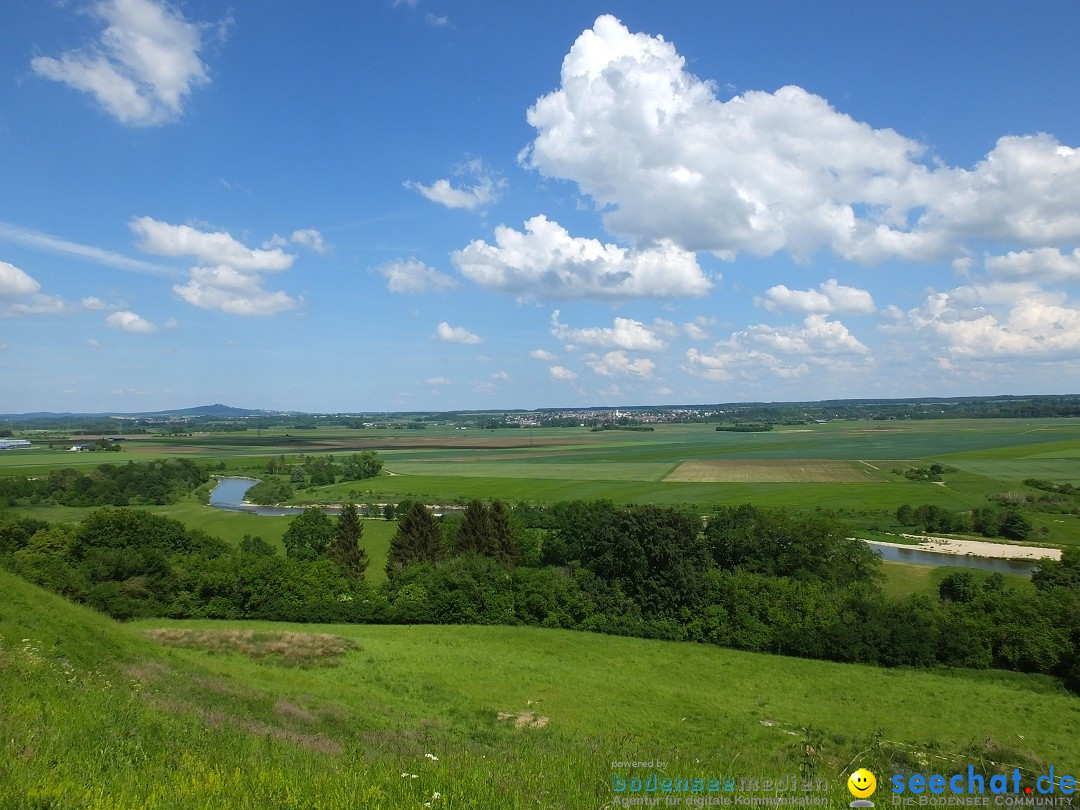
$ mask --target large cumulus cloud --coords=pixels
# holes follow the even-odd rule
[[[890,129],[875,128],[836,110],[827,100],[794,85],[771,92],[752,91],[721,101],[714,85],[691,74],[673,44],[660,37],[632,33],[613,17],[604,15],[580,35],[563,61],[560,88],[538,100],[527,115],[537,134],[523,160],[544,175],[573,181],[605,211],[604,224],[611,232],[633,241],[671,240],[684,249],[710,251],[729,258],[741,252],[766,256],[783,250],[800,259],[824,250],[864,265],[894,259],[931,262],[963,255],[972,240],[1012,243],[1025,247],[1043,247],[1080,241],[1080,153],[1045,134],[1002,137],[985,159],[969,169],[936,164],[923,145]]]

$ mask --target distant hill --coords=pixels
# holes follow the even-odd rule
[[[239,408],[218,403],[187,408],[153,411],[123,412],[99,412],[95,413],[81,412],[38,412],[15,414],[0,414],[0,419],[18,421],[30,420],[108,418],[116,417],[133,418],[185,418],[194,417],[233,418],[255,416],[271,413],[264,410]]]
[[[268,412],[260,409],[256,410],[233,407],[218,403],[210,405],[198,406],[189,408],[158,412],[154,414],[145,414],[149,416],[154,415],[186,417],[187,416],[196,417],[240,417],[261,415]]]

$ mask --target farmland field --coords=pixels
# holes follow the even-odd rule
[[[683,462],[663,480],[668,481],[747,483],[864,483],[868,481],[884,482],[888,480],[877,465],[864,461],[811,460],[793,459],[787,460],[763,459],[759,460],[692,461]]]
[[[417,497],[432,503],[455,503],[475,498],[544,503],[581,498],[605,498],[620,503],[692,504],[700,508],[749,502],[768,507],[788,506],[837,510],[858,529],[892,531],[890,515],[902,504],[931,504],[959,512],[988,505],[987,496],[1027,490],[1022,482],[1030,477],[1080,485],[1080,419],[1028,419],[839,421],[753,433],[718,431],[708,424],[659,424],[650,432],[592,431],[586,428],[459,430],[446,426],[417,431],[336,428],[252,430],[184,436],[130,436],[119,453],[72,453],[61,440],[31,436],[35,449],[0,452],[0,474],[45,475],[59,467],[143,461],[175,455],[210,464],[216,472],[264,476],[268,460],[282,456],[291,465],[306,456],[343,455],[375,449],[385,462],[377,478],[299,489],[290,503],[311,504],[348,500],[379,503]],[[1045,543],[1080,544],[1080,519],[1076,515],[1035,513],[1033,519]],[[935,463],[948,468],[941,482],[913,481],[904,476],[905,470]],[[175,506],[190,521],[195,505]],[[263,532],[272,542],[281,532],[268,527]]]

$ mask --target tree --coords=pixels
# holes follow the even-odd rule
[[[391,502],[389,502],[384,505],[382,510],[382,514],[385,520],[389,521],[394,519],[395,515],[395,505]]]
[[[967,571],[955,571],[944,578],[939,585],[939,595],[942,600],[967,604],[975,600],[980,591],[979,586],[972,574]]]
[[[511,521],[510,511],[502,501],[496,499],[488,509],[488,515],[494,541],[495,557],[499,564],[508,569],[513,568],[520,558],[520,549],[517,539],[517,534]]]
[[[350,455],[342,464],[342,480],[359,480],[377,476],[382,468],[383,462],[372,450]]]
[[[481,501],[474,499],[467,504],[464,514],[454,545],[455,554],[461,554],[472,552],[492,557],[496,556],[497,549],[490,511]]]
[[[1009,507],[1002,518],[1000,529],[1001,534],[1009,539],[1020,540],[1026,539],[1030,534],[1032,530],[1032,525],[1029,519],[1015,507]]]
[[[310,561],[316,559],[325,552],[335,538],[335,526],[329,517],[317,508],[308,508],[300,515],[293,519],[282,538],[288,557],[299,560]]]
[[[914,515],[914,510],[912,506],[908,504],[903,504],[897,508],[896,513],[897,523],[902,526],[913,526],[916,522]]]
[[[334,463],[332,455],[319,459],[313,459],[309,457],[306,462],[310,473],[310,482],[312,486],[323,486],[335,483],[337,471],[337,467]]]
[[[362,578],[369,563],[367,553],[360,545],[364,528],[354,503],[346,503],[337,518],[335,538],[328,549],[327,555],[336,561],[354,578]]]
[[[598,500],[594,501],[572,501],[555,503],[551,510],[551,523],[553,529],[544,540],[541,560],[543,565],[565,565],[573,561],[582,559],[582,550],[587,543],[594,542],[597,537],[613,531],[616,509],[612,501]]]
[[[1080,548],[1070,547],[1063,551],[1060,561],[1044,558],[1039,561],[1031,577],[1033,585],[1040,590],[1045,591],[1058,587],[1070,589],[1080,595]]]
[[[240,543],[239,548],[242,553],[260,556],[271,556],[276,553],[274,548],[259,535],[253,537],[249,534],[245,533]]]
[[[636,602],[645,616],[675,616],[680,609],[694,604],[702,587],[703,575],[708,567],[708,552],[699,538],[701,519],[686,510],[644,505],[630,507],[616,512],[610,525],[586,539],[581,552],[580,562],[599,577],[618,586],[621,591]]]
[[[441,559],[442,553],[441,531],[432,514],[422,502],[412,501],[400,519],[397,531],[391,540],[386,569],[387,576],[392,578],[398,573],[414,563],[425,561],[434,563]]]
[[[864,542],[850,537],[846,527],[833,516],[801,514],[785,510],[763,510],[748,503],[735,507],[722,507],[709,518],[705,533],[707,545],[716,565],[725,569],[739,568],[768,576],[785,576],[801,580],[818,579],[838,585],[875,580],[879,576],[880,558]]]

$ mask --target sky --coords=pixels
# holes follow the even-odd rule
[[[209,404],[324,413],[599,406],[1080,392],[1080,4],[1073,2],[606,2],[552,0],[537,6],[498,0],[235,0],[3,0],[0,26],[0,411],[134,412]]]

